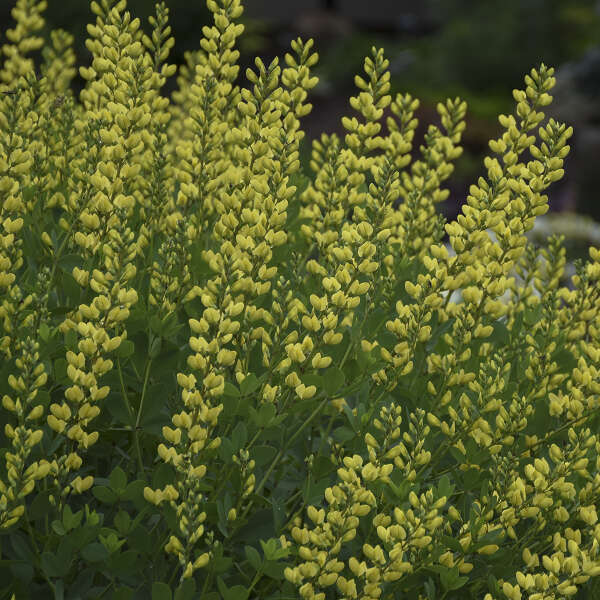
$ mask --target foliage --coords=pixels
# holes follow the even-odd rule
[[[283,71],[277,60],[246,71],[251,90],[236,86],[240,0],[206,0],[215,21],[179,73],[172,103],[159,92],[176,68],[166,62],[173,45],[166,6],[159,2],[147,36],[121,0],[91,2],[96,21],[88,29],[92,66],[79,69],[87,83],[77,102],[69,87],[75,66],[69,37],[60,32],[42,40],[44,2],[17,0],[0,77],[0,327],[3,470],[0,475],[1,598],[227,599],[340,598],[463,598],[548,600],[593,592],[600,569],[597,508],[600,483],[597,429],[600,357],[600,249],[592,247],[572,278],[573,290],[558,287],[565,263],[561,237],[553,236],[540,255],[524,236],[548,207],[544,190],[561,177],[572,129],[543,115],[552,98],[553,70],[542,64],[525,77],[525,90],[514,90],[515,115],[499,115],[503,136],[490,142],[491,156],[456,221],[446,224],[435,208],[449,196],[442,187],[460,154],[466,104],[458,98],[437,104],[442,126],[429,125],[418,161],[410,162],[418,101],[404,93],[391,98],[388,65],[381,49],[372,48],[349,104],[358,116],[342,118],[346,137],[323,135],[312,143],[310,178],[299,172],[300,119],[312,110],[305,100],[314,86],[312,41],[295,40]],[[380,119],[389,105],[388,136],[380,136]],[[39,74],[28,54],[44,47]],[[447,232],[454,256],[439,242]]]

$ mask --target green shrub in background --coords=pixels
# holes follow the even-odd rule
[[[27,53],[42,47],[43,2],[18,0],[4,53],[0,107],[0,264],[3,436],[0,440],[5,466],[0,479],[0,598],[226,599],[266,598],[555,599],[593,593],[600,567],[597,509],[600,484],[597,427],[600,355],[600,251],[593,247],[573,278],[573,290],[558,287],[565,260],[560,238],[552,236],[541,260],[524,235],[548,208],[544,190],[562,175],[571,129],[543,115],[555,78],[544,64],[525,77],[525,90],[515,90],[516,115],[500,115],[503,137],[489,142],[493,154],[456,222],[445,224],[435,207],[449,195],[441,188],[458,157],[466,107],[458,98],[438,105],[442,128],[430,125],[419,160],[409,165],[418,102],[406,94],[390,98],[388,63],[374,48],[350,104],[357,116],[343,119],[346,137],[324,136],[313,144],[311,180],[298,172],[299,119],[310,111],[306,93],[314,86],[312,42],[294,41],[283,71],[276,60],[246,73],[252,89],[235,88],[240,0],[206,0],[215,21],[179,76],[172,104],[159,90],[175,69],[166,63],[172,43],[165,4],[157,4],[149,36],[126,10],[126,0],[91,2],[97,23],[88,27],[92,66],[79,70],[88,83],[77,103],[69,89],[74,63],[67,38],[59,32],[46,41],[39,77]],[[381,137],[379,119],[390,105],[389,137]],[[513,267],[528,273],[523,286],[507,275]],[[447,230],[454,256],[439,242]]]

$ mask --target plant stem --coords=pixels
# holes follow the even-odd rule
[[[145,481],[144,465],[142,460],[137,427],[137,421],[132,433],[133,435],[135,449],[138,462],[139,474],[141,478]],[[129,402],[125,388],[120,359],[117,362],[123,400],[130,416],[131,421],[133,421],[133,411]],[[142,396],[142,400],[140,404],[140,409],[143,402],[143,394]],[[144,386],[144,393],[145,391],[145,384]],[[139,420],[139,413],[138,415],[138,422]]]
[[[308,418],[280,450],[268,469],[260,483],[254,491],[255,495],[259,494],[264,486],[269,476],[285,453],[295,440],[302,432],[321,411],[329,400],[327,396],[314,410]],[[251,501],[246,507],[241,517],[242,520],[247,514],[254,501]]]

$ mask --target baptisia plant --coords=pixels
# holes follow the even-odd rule
[[[573,129],[544,116],[554,83],[553,70],[542,64],[526,75],[524,90],[515,90],[516,113],[498,117],[502,130],[456,221],[447,224],[435,207],[449,196],[443,187],[460,155],[467,105],[458,98],[437,104],[440,126],[430,125],[418,150],[413,148],[418,100],[392,90],[384,50],[372,48],[350,104],[354,116],[341,118],[347,135],[323,135],[312,142],[309,178],[299,163],[300,119],[309,113],[308,93],[315,86],[313,41],[293,40],[282,70],[277,59],[245,71],[249,87],[239,86],[236,41],[243,32],[241,0],[206,0],[215,24],[203,27],[199,51],[187,53],[171,99],[160,90],[177,69],[167,62],[173,43],[166,4],[158,3],[147,35],[122,0],[90,2],[96,22],[87,27],[91,64],[78,71],[87,83],[77,98],[70,88],[75,62],[72,36],[58,29],[43,39],[45,1],[16,0],[0,73],[0,387],[4,426],[0,434],[0,599],[306,599],[551,600],[595,597],[600,566],[598,398],[600,391],[600,249],[591,246],[588,261],[577,263],[570,290],[559,286],[566,263],[562,237],[552,235],[541,249],[526,241],[536,218],[548,211],[547,188],[561,177]],[[41,49],[41,65],[30,54]]]

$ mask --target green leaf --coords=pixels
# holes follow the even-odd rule
[[[462,547],[458,540],[452,536],[442,535],[440,539],[447,547],[457,552],[463,553]]]
[[[343,406],[343,411],[346,415],[355,433],[360,433],[360,425],[357,416],[354,415],[349,405],[346,402]]]
[[[282,499],[276,498],[271,498],[271,502],[273,513],[273,517],[275,529],[276,532],[279,532],[281,528],[284,524],[286,519],[286,503]],[[264,545],[263,548],[264,551]]]
[[[451,446],[447,448],[449,452],[454,458],[458,464],[461,464],[465,462],[465,454],[463,454],[461,450],[460,450],[454,446]]]
[[[263,572],[267,575],[273,579],[282,580],[284,579],[284,571],[287,565],[284,563],[272,561],[265,561],[263,568]]]
[[[73,277],[71,273],[63,272],[60,277],[60,288],[65,294],[66,300],[70,305],[75,306],[79,304],[82,293],[82,289]]]
[[[488,574],[488,589],[495,595],[500,596],[501,592],[501,589],[498,583],[497,579],[492,573]]]
[[[240,396],[240,392],[236,386],[230,382],[225,382],[224,384],[224,388],[223,395],[231,397],[236,397],[236,398]]]
[[[553,354],[551,360],[557,363],[560,372],[566,373],[570,373],[573,369],[577,367],[577,361],[573,354],[565,348],[560,348]]]
[[[120,495],[124,493],[127,483],[127,477],[124,471],[118,465],[111,473],[109,477],[110,485],[112,489],[116,494]]]
[[[243,541],[262,538],[267,539],[275,535],[272,518],[272,509],[259,509],[248,514],[248,522],[242,527],[236,531],[232,538]]]
[[[104,486],[93,486],[92,491],[93,495],[101,502],[105,504],[113,504],[118,501],[118,497],[113,490],[108,487]]]
[[[128,533],[131,523],[131,519],[129,513],[121,509],[114,518],[114,524],[117,529],[122,535],[126,535]]]
[[[143,507],[147,506],[147,502],[143,496],[143,490],[147,484],[142,480],[136,480],[129,483],[126,488],[124,493],[121,496],[123,500],[132,501],[136,506],[139,510]]]
[[[162,390],[162,386],[150,386],[145,400],[140,419],[140,425],[145,432],[149,432],[155,435],[161,435],[163,425],[171,425],[171,421],[167,405],[159,400],[162,395],[158,390]]]
[[[462,576],[451,582],[450,581],[449,588],[451,590],[455,590],[459,589],[465,585],[469,580],[469,578],[465,576]]]
[[[154,582],[152,585],[152,600],[172,600],[172,595],[171,590],[168,584],[160,582]]]
[[[122,586],[115,590],[110,600],[131,600],[134,594],[134,590],[127,586]]]
[[[109,558],[109,554],[106,548],[102,543],[96,542],[92,542],[86,546],[81,550],[81,554],[84,559],[88,562],[100,562],[105,560]]]
[[[65,344],[68,348],[73,349],[77,346],[77,342],[78,336],[77,332],[75,330],[69,329],[65,334]]]
[[[34,570],[31,564],[24,562],[15,562],[10,565],[10,570],[15,577],[21,581],[28,583],[33,579]]]
[[[329,396],[334,396],[336,392],[342,388],[346,380],[345,376],[343,371],[336,367],[331,367],[324,371],[322,378],[322,382],[323,388]]]
[[[275,552],[279,546],[279,542],[275,538],[271,538],[266,541],[266,543],[263,539],[259,540],[262,547],[265,558],[269,560],[275,558]]]
[[[57,578],[63,577],[68,573],[70,566],[70,561],[65,561],[60,555],[48,552],[43,552],[41,556],[41,568],[48,577]]]
[[[305,504],[318,504],[323,498],[325,489],[331,485],[329,478],[324,479],[314,482],[309,478],[303,487],[303,497]]]
[[[190,578],[183,581],[178,587],[175,592],[174,600],[193,600],[196,589],[196,584],[194,578]]]
[[[428,600],[435,600],[436,598],[436,588],[435,583],[431,577],[429,577],[427,582],[424,583],[424,587],[427,594],[427,596]]]
[[[83,511],[78,511],[77,513],[73,514],[69,505],[66,505],[64,509],[63,516],[63,524],[66,530],[68,531],[77,527],[78,527],[82,520],[83,515]]]
[[[31,519],[34,520],[41,519],[54,510],[54,507],[50,504],[49,499],[50,492],[48,489],[37,494],[32,503],[29,512]]]
[[[155,337],[150,344],[148,355],[150,358],[154,359],[159,356],[162,346],[162,339],[159,337]]]
[[[255,421],[258,427],[267,427],[272,421],[275,416],[276,412],[276,407],[271,402],[266,402],[261,404],[259,410],[256,414]]]
[[[232,458],[236,451],[232,443],[229,439],[225,437],[221,437],[221,443],[218,450],[220,456],[224,463],[229,464],[232,462]]]
[[[330,456],[318,455],[314,458],[313,465],[313,476],[317,479],[323,478],[328,476],[335,471],[335,467],[329,457]]]
[[[18,558],[35,565],[35,556],[33,552],[30,548],[27,540],[20,532],[16,531],[17,532],[13,532],[9,538],[11,542],[14,551]]]
[[[211,563],[216,574],[217,573],[223,573],[228,571],[233,563],[233,561],[231,558],[227,557],[220,556],[220,557],[214,559],[212,563]]]
[[[246,588],[240,585],[236,585],[228,589],[221,576],[218,576],[217,579],[218,586],[224,600],[247,600],[248,592]]]
[[[455,486],[451,485],[448,477],[445,473],[440,479],[438,486],[438,490],[440,497],[444,496],[448,498],[452,495]]]
[[[111,555],[108,561],[108,568],[117,575],[127,578],[138,572],[142,569],[146,562],[145,560],[141,559],[140,554],[135,550],[127,550],[123,552],[117,552]]]
[[[213,272],[210,268],[208,263],[202,257],[202,253],[204,249],[200,244],[194,244],[191,249],[191,254],[190,269],[196,279],[205,280],[208,276],[213,277]]]
[[[252,373],[244,379],[240,385],[240,391],[241,395],[248,395],[252,393],[260,387],[260,383],[256,376]]]
[[[152,488],[155,489],[160,488],[164,488],[168,484],[174,484],[175,480],[173,468],[169,465],[165,463],[160,463],[159,466],[154,469],[152,481]]]
[[[82,258],[77,254],[63,254],[58,261],[58,266],[64,271],[69,274],[71,274],[75,266],[79,267],[82,263]]]
[[[50,330],[47,324],[42,322],[39,328],[39,336],[42,341],[47,342],[50,336]]]
[[[249,562],[256,571],[260,571],[262,566],[262,561],[259,552],[254,548],[250,546],[246,545],[245,548],[245,553],[247,558]]]
[[[317,392],[324,388],[325,383],[324,382],[325,378],[317,374],[309,374],[301,376],[302,383],[307,387],[313,385],[317,388]]]
[[[134,354],[135,350],[135,344],[130,340],[126,339],[121,341],[121,343],[118,348],[114,351],[114,355],[119,358],[126,358]]]
[[[54,361],[53,365],[54,373],[54,378],[56,383],[63,384],[71,381],[70,380],[67,375],[67,368],[68,364],[65,358],[59,358]]]
[[[57,520],[54,520],[51,524],[52,529],[60,536],[62,536],[66,535],[67,531],[64,527],[61,521]]]
[[[509,345],[510,341],[510,333],[508,329],[504,323],[498,321],[492,324],[494,330],[486,341],[492,344],[493,347]]]
[[[232,444],[235,452],[236,452],[245,446],[247,439],[247,431],[245,423],[243,421],[239,421],[232,433]]]
[[[256,466],[262,466],[266,464],[271,462],[277,453],[277,449],[271,446],[265,445],[260,445],[252,448],[251,453],[253,458],[256,462]]]
[[[355,432],[349,428],[345,426],[341,426],[334,430],[332,436],[336,442],[340,443],[344,443],[349,441],[356,436]]]

